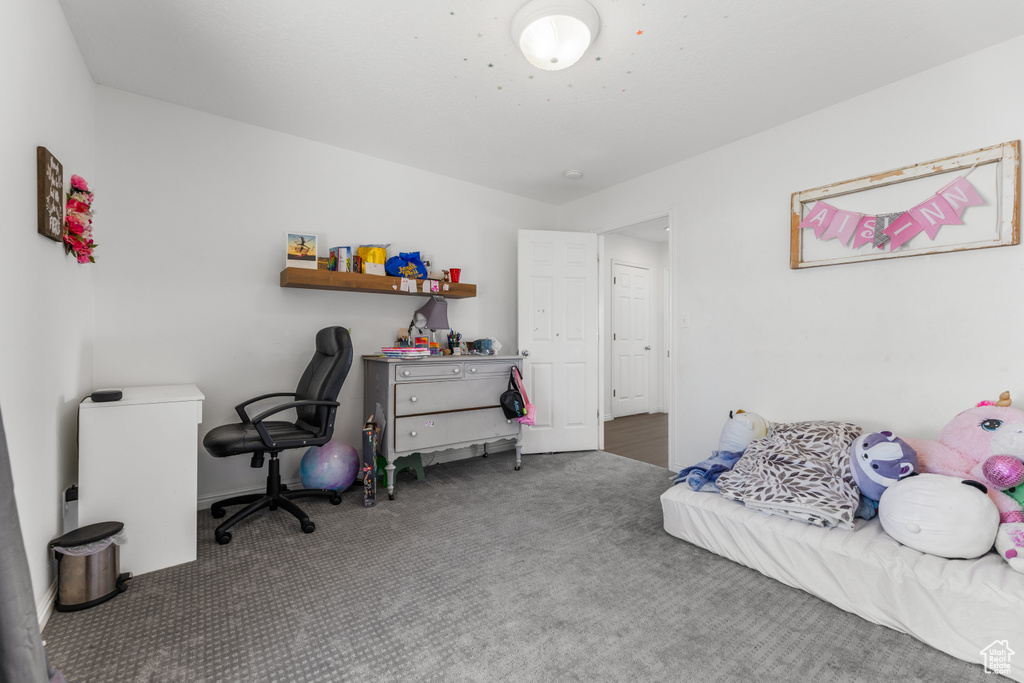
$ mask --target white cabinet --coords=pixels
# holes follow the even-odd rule
[[[472,356],[436,356],[418,359],[394,359],[364,355],[364,415],[376,414],[378,405],[386,423],[381,450],[387,461],[389,499],[394,495],[394,462],[400,456],[510,439],[515,441],[517,471],[521,462],[521,424],[504,416],[498,399],[507,388],[511,367],[521,368],[521,356]]]
[[[96,403],[87,397],[79,406],[79,521],[81,526],[104,521],[123,521],[128,541],[120,550],[121,568],[136,575],[196,560],[196,535],[198,432],[204,396],[194,384],[123,388],[122,400]]]

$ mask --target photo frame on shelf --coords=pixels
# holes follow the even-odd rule
[[[306,268],[314,270],[318,269],[317,246],[317,236],[303,233],[287,233],[286,244],[286,267]]]
[[[796,269],[1019,244],[1020,141],[1018,140],[791,194],[790,268]]]

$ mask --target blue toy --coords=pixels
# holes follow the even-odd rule
[[[873,501],[879,501],[886,488],[913,473],[919,472],[919,465],[916,451],[904,441],[887,431],[862,435],[851,444],[851,471],[855,482],[863,497]]]
[[[310,447],[301,459],[299,475],[305,489],[328,489],[340,492],[351,486],[355,480],[360,464],[360,457],[353,447],[342,441],[332,441],[321,447]]]

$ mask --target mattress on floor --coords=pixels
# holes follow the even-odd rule
[[[856,519],[856,530],[828,529],[754,511],[714,493],[695,493],[685,483],[671,487],[661,497],[665,530],[672,535],[757,570],[792,587],[799,588],[870,621],[909,634],[931,646],[969,662],[984,664],[982,650],[1001,640],[1017,655],[1010,657],[1012,679],[1024,682],[1024,575],[1014,571],[994,551],[974,560],[950,560],[918,552],[900,544],[886,534],[877,520]]]

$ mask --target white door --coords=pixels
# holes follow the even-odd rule
[[[523,428],[523,453],[589,450],[598,448],[600,428],[598,401],[599,356],[597,235],[589,233],[522,230],[518,234],[518,347],[524,357],[524,379],[529,399],[537,408],[535,426]]]
[[[614,262],[612,269],[612,386],[611,414],[613,418],[649,412],[650,402],[649,394],[651,349],[649,315],[650,271],[645,268]]]

